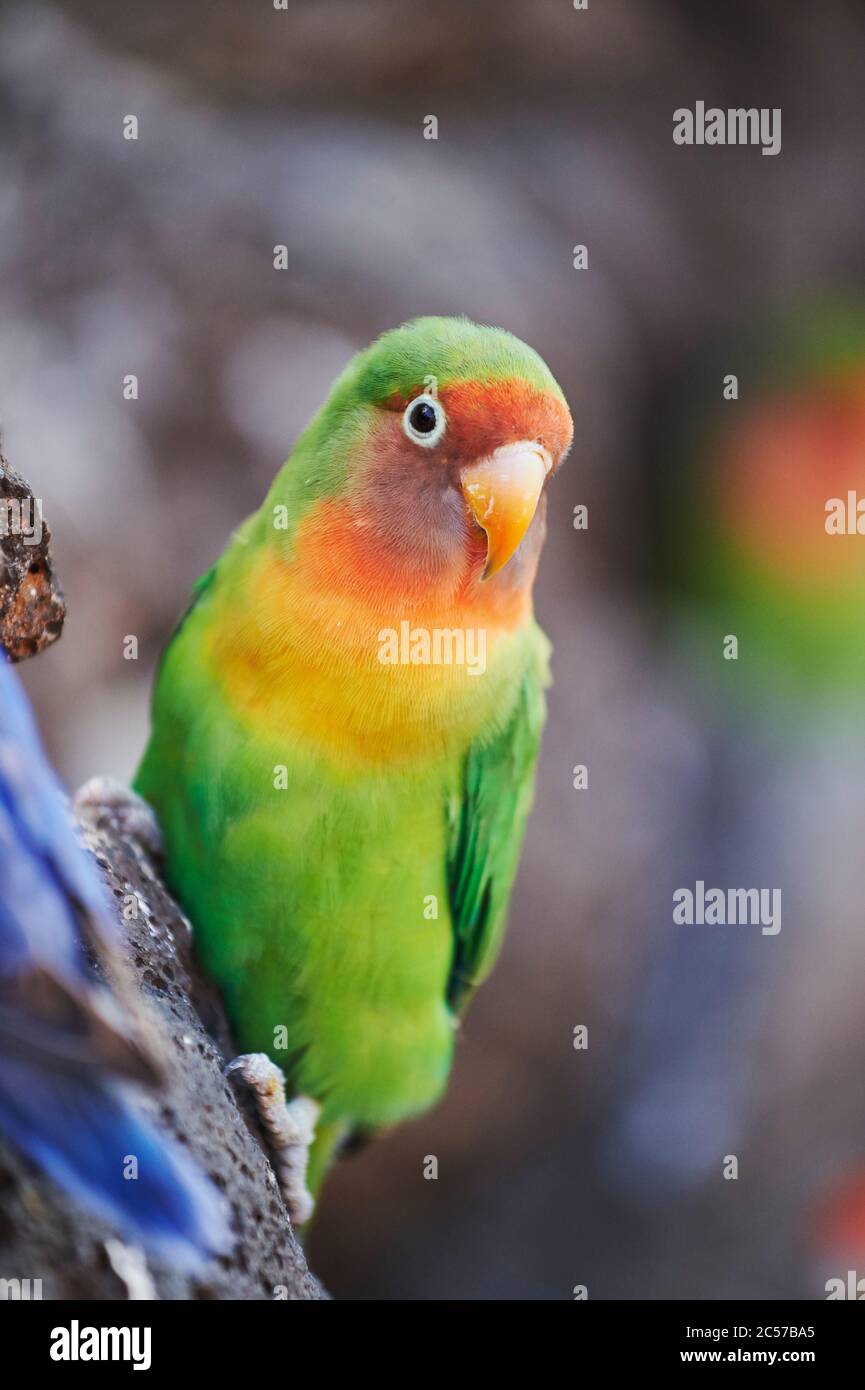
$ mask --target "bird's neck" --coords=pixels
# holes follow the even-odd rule
[[[524,634],[532,619],[530,581],[480,582],[480,563],[470,556],[460,574],[415,569],[401,573],[335,504],[326,523],[300,529],[287,556],[273,543],[241,548],[230,556],[229,570],[217,590],[210,642],[211,665],[237,714],[260,735],[292,740],[343,766],[423,763],[456,751],[506,715],[521,666],[526,661]]]

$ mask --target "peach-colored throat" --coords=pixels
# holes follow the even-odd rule
[[[483,564],[482,547],[460,575],[438,574],[434,581],[419,571],[402,573],[357,523],[346,505],[327,500],[300,527],[288,560],[272,544],[250,555],[243,582],[248,594],[242,624],[230,598],[214,629],[212,668],[238,714],[260,734],[316,751],[325,761],[345,766],[422,763],[453,752],[497,720],[520,656],[519,633],[531,616],[531,588],[478,580]]]

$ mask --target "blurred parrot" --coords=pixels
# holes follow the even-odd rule
[[[293,1221],[308,1220],[326,1166],[343,1142],[419,1113],[440,1098],[449,1075],[458,1016],[496,957],[530,803],[548,679],[548,643],[532,616],[532,587],[545,532],[545,487],[571,445],[572,421],[562,392],[539,355],[507,332],[460,319],[429,317],[387,333],[347,365],[263,500],[203,579],[162,660],[154,694],[152,734],[134,786],[155,810],[164,837],[168,880],[193,922],[200,958],[221,989],[244,1056],[231,1066],[255,1091]]]
[[[656,570],[669,594],[690,605],[689,637],[718,646],[722,634],[736,634],[742,660],[725,664],[729,680],[795,717],[816,698],[835,697],[860,703],[865,674],[865,552],[860,541],[865,529],[865,307],[821,299],[709,348],[704,361],[671,382],[668,405],[655,422],[656,456],[652,479],[657,523],[649,527]],[[740,396],[722,401],[720,383],[730,362],[737,367]],[[717,671],[717,663],[705,652],[705,669]]]
[[[185,1153],[161,1134],[139,1108],[137,1083],[151,1084],[159,1077],[153,1061],[128,1024],[118,976],[114,924],[107,911],[97,870],[75,837],[65,799],[46,760],[23,692],[0,648],[0,1132],[74,1198],[118,1229],[123,1236],[176,1266],[192,1270],[229,1241],[221,1197]],[[98,983],[88,961],[95,956],[116,987]]]

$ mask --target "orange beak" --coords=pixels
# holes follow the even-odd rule
[[[464,498],[476,521],[487,535],[487,559],[482,579],[489,579],[506,564],[520,544],[535,514],[544,482],[552,464],[549,451],[535,441],[520,441],[497,448],[490,456],[461,470],[460,483]]]

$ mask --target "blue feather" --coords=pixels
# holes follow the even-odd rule
[[[0,1131],[78,1202],[110,1223],[124,1236],[179,1267],[196,1269],[207,1254],[226,1249],[230,1242],[224,1200],[189,1156],[155,1127],[142,1108],[139,1088],[128,1080],[135,1068],[123,1066],[124,1033],[106,986],[97,984],[88,965],[87,943],[102,943],[108,952],[116,946],[119,931],[94,864],[77,841],[63,792],[45,757],[24,691],[0,652]],[[99,1047],[106,1037],[115,1041],[115,1049]]]

